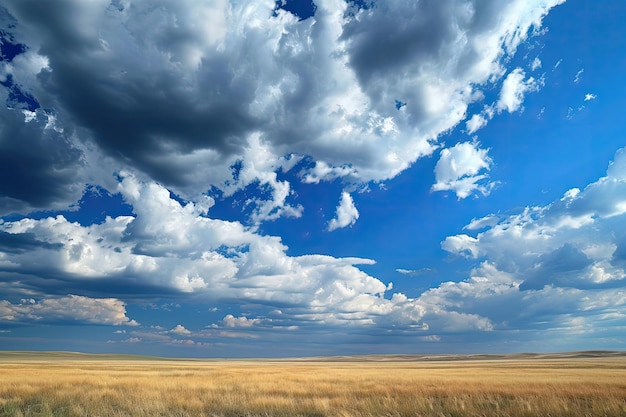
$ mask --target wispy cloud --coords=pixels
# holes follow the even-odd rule
[[[574,83],[579,83],[581,80],[584,72],[584,68],[581,68],[576,74],[574,78]]]
[[[435,273],[437,271],[431,268],[411,269],[407,269],[399,268],[395,271],[401,274],[413,277],[416,277],[422,275]]]

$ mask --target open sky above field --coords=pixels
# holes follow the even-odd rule
[[[262,0],[92,0],[0,0],[0,231],[0,349],[61,350],[183,356],[289,356],[372,353],[451,353],[625,349],[626,319],[626,85],[626,2],[586,0],[358,0]]]

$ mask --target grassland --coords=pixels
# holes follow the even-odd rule
[[[154,358],[47,354],[0,353],[0,416],[66,416],[87,417],[124,416],[142,417],[173,416],[510,416],[626,416],[626,355],[588,355],[536,357],[383,357],[277,361],[212,361],[158,360]]]

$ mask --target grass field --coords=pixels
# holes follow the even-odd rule
[[[517,357],[445,360],[428,360],[406,357],[346,358],[288,361],[214,361],[158,360],[153,358],[46,354],[0,353],[0,416],[69,416],[84,417],[131,416],[446,416],[626,416],[626,357],[622,355],[607,357]]]

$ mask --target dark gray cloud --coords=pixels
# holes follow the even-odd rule
[[[458,29],[467,27],[473,17],[471,4],[447,0],[441,1],[397,2],[393,5],[381,1],[373,8],[363,10],[347,23],[344,27],[342,39],[348,41],[351,64],[365,85],[373,78],[383,79],[390,74],[397,74],[406,71],[406,67],[416,63],[433,64],[440,60],[440,53],[446,53],[448,45],[458,37]]]
[[[78,200],[82,194],[84,184],[79,174],[83,163],[82,152],[63,134],[46,125],[51,121],[39,110],[31,121],[25,122],[25,117],[21,110],[0,107],[0,214],[38,209],[63,208]]]
[[[42,97],[42,105],[63,110],[68,119],[88,130],[97,144],[109,154],[129,161],[158,180],[177,185],[182,181],[175,168],[161,165],[160,155],[186,153],[205,148],[213,149],[222,154],[240,153],[246,133],[257,124],[245,110],[253,97],[254,88],[243,80],[236,80],[233,64],[225,54],[217,53],[202,61],[197,69],[185,73],[176,68],[187,43],[194,43],[198,34],[189,33],[183,28],[173,29],[174,23],[167,24],[151,39],[141,32],[145,27],[133,27],[134,20],[124,21],[123,10],[99,10],[97,5],[79,5],[74,1],[42,2],[25,1],[13,5],[12,11],[23,26],[40,34],[41,42],[38,52],[49,59],[49,67],[38,75],[41,87],[47,94]],[[175,11],[165,17],[177,19]]]
[[[62,248],[62,244],[53,244],[43,241],[37,239],[35,234],[31,233],[17,233],[13,234],[2,231],[0,231],[0,251],[8,253],[21,253],[42,248],[49,249],[58,249]]]
[[[594,262],[581,251],[570,244],[566,244],[561,247],[547,254],[543,254],[539,257],[537,265],[529,273],[529,275],[520,286],[520,290],[539,289],[551,285],[561,287],[575,287],[581,285],[589,286],[588,281],[585,285],[585,280],[579,278],[579,274]]]
[[[379,111],[389,110],[399,100],[404,103],[414,125],[428,124],[432,121],[431,92],[429,85],[446,84],[451,87],[464,85],[468,82],[482,83],[497,70],[502,45],[518,36],[525,37],[529,22],[522,19],[505,29],[499,20],[510,5],[499,1],[480,1],[428,0],[419,2],[411,1],[377,2],[373,7],[362,10],[344,24],[341,39],[346,42],[350,65],[356,73],[361,84]],[[513,41],[511,45],[516,46],[517,42]]]
[[[626,236],[616,242],[616,246],[614,251],[611,257],[610,261],[612,265],[626,269]]]

